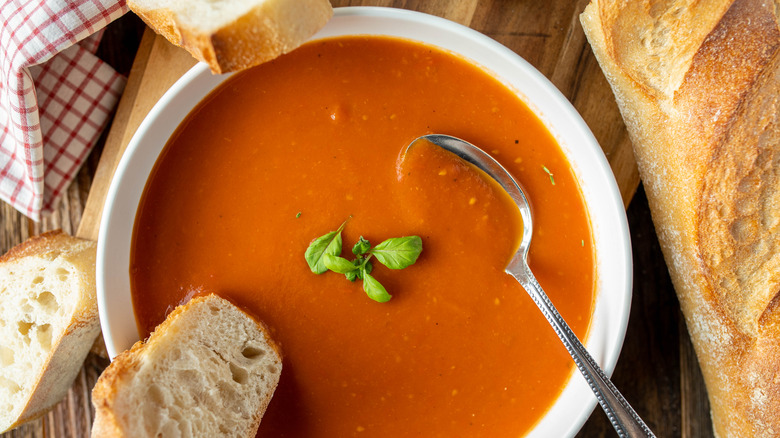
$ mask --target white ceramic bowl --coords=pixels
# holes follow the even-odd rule
[[[594,358],[609,375],[613,370],[623,342],[630,306],[632,274],[630,243],[624,209],[615,180],[601,149],[587,126],[572,106],[546,78],[515,53],[491,39],[471,29],[437,17],[403,10],[365,7],[337,8],[334,18],[312,39],[344,35],[367,34],[398,36],[438,46],[461,55],[488,70],[517,92],[546,125],[557,140],[573,166],[587,204],[593,229],[597,264],[597,292],[592,323],[585,343]],[[131,238],[136,211],[146,180],[161,150],[176,127],[197,103],[228,76],[213,76],[204,64],[198,64],[180,79],[159,101],[139,127],[121,161],[109,190],[101,224],[98,245],[97,272],[98,304],[105,343],[112,358],[139,339],[130,294],[129,265]],[[573,436],[586,420],[596,404],[593,394],[579,373],[575,371],[559,398],[531,432],[532,437]]]

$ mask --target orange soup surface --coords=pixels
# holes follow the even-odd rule
[[[589,221],[573,172],[551,135],[515,93],[483,71],[457,56],[417,43],[383,37],[341,37],[308,44],[272,62],[233,76],[205,99],[182,123],[163,151],[148,182],[136,218],[130,267],[134,308],[143,338],[178,304],[199,293],[214,292],[227,297],[265,322],[284,353],[282,378],[260,427],[259,437],[516,437],[530,430],[556,399],[572,372],[572,361],[527,294],[503,269],[517,247],[521,228],[516,210],[464,164],[436,153],[420,154],[408,162],[399,162],[399,155],[414,138],[431,133],[451,134],[476,144],[497,158],[524,186],[532,204],[535,222],[530,264],[539,281],[578,336],[584,337],[590,322],[594,288],[594,259]],[[394,271],[376,263],[372,274],[393,297],[387,304],[370,301],[360,284],[333,272],[313,275],[303,256],[311,240],[339,227],[346,220],[342,255],[347,258],[361,235],[375,245],[390,237],[419,235],[424,249],[414,266]]]

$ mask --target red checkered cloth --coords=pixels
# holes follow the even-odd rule
[[[0,198],[34,220],[40,220],[41,215],[52,211],[101,134],[125,85],[125,79],[94,55],[102,28],[128,11],[125,0],[0,0],[0,164]]]

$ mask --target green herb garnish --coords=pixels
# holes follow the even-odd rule
[[[360,238],[358,242],[353,246],[352,251],[354,255],[362,255],[366,253],[370,248],[370,242],[362,237],[361,235]]]
[[[298,212],[295,217],[298,218],[301,216],[302,212]]]
[[[345,275],[348,280],[353,282],[359,279],[363,281],[363,289],[370,298],[378,302],[388,302],[392,297],[380,282],[370,275],[373,270],[373,265],[370,260],[374,258],[382,264],[391,269],[403,269],[415,263],[422,250],[422,239],[418,236],[410,236],[387,239],[371,249],[371,243],[361,236],[352,249],[352,253],[356,256],[352,261],[340,256],[342,248],[341,233],[346,224],[346,220],[337,230],[328,233],[313,240],[305,252],[305,258],[312,272],[320,274],[328,270]]]
[[[328,233],[313,240],[310,244],[305,253],[305,258],[312,272],[319,274],[326,272],[329,269],[324,265],[323,257],[328,254],[336,256],[340,254],[342,249],[342,240],[341,233],[347,222],[346,220],[337,230]]]
[[[346,274],[355,270],[356,266],[350,261],[342,257],[329,254],[325,254],[323,258],[324,265],[328,268],[326,269],[342,274]]]
[[[422,250],[422,242],[420,237],[416,236],[410,236],[406,237],[387,239],[369,251],[379,262],[391,269],[402,269],[415,263]]]
[[[553,174],[546,166],[542,166],[543,170],[548,174],[552,185],[555,185],[555,182]]]
[[[367,273],[364,273],[363,284],[363,288],[367,295],[373,300],[381,303],[389,301],[392,297],[386,290],[382,284]]]

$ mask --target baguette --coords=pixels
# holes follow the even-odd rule
[[[719,437],[776,436],[780,433],[780,162],[780,31],[778,27],[778,4],[759,0],[676,1],[644,0],[635,2],[592,0],[581,16],[582,25],[602,69],[611,86],[628,129],[652,213],[654,224],[708,390],[714,432]]]
[[[176,45],[185,48],[198,60],[207,63],[215,74],[242,70],[275,58],[296,48],[324,26],[333,13],[329,0],[129,0],[128,5],[147,25]]]
[[[91,437],[155,437],[204,436],[254,437],[266,408],[277,385],[282,367],[280,351],[270,338],[265,327],[225,299],[213,294],[194,298],[184,305],[178,306],[155,330],[145,342],[138,342],[129,350],[119,354],[99,378],[93,390],[92,401],[96,411]]]
[[[95,292],[95,243],[72,237],[58,231],[53,231],[30,239],[12,249],[0,258],[0,431],[6,431],[41,415],[61,400],[71,386],[100,330]]]

